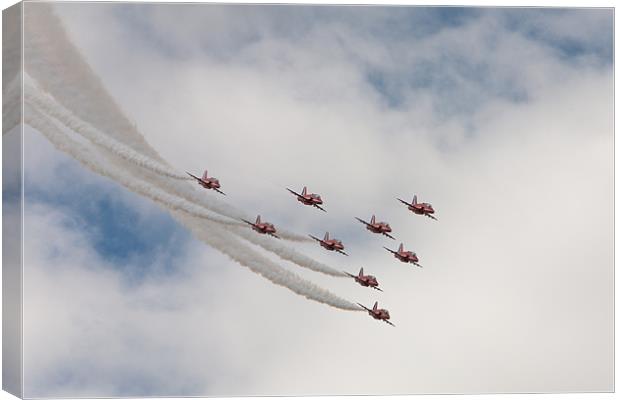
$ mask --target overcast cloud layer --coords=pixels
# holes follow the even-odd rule
[[[361,267],[377,276],[386,292],[373,292],[345,280],[285,266],[348,299],[370,304],[375,300],[390,310],[395,329],[361,314],[337,310],[306,300],[255,276],[197,240],[154,203],[84,169],[31,128],[26,131],[24,356],[26,396],[389,394],[393,393],[579,391],[613,391],[613,337],[612,164],[613,160],[612,15],[610,10],[435,9],[390,7],[330,7],[90,4],[55,4],[70,37],[131,122],[115,121],[119,131],[134,123],[154,150],[177,169],[198,172],[205,168],[223,181],[228,203],[294,231],[320,236],[326,229],[345,242],[350,258],[327,253],[314,244],[294,244],[300,251],[336,268],[353,272]],[[325,196],[327,214],[300,206],[283,188],[304,186]],[[372,213],[392,224],[398,242],[370,235],[353,217],[369,218]],[[439,222],[411,215],[394,197],[410,199],[414,193],[437,209]],[[419,253],[424,270],[400,264],[380,247],[397,246],[400,241]]]

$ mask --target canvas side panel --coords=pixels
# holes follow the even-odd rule
[[[3,318],[2,333],[2,389],[18,397],[23,396],[22,355],[22,208],[23,183],[22,178],[22,131],[22,23],[23,19],[22,2],[3,10],[3,38],[2,42],[3,60],[2,71],[3,111],[2,123],[3,127],[2,202],[2,213],[3,219],[2,230],[2,314]]]

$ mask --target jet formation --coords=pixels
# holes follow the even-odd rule
[[[396,199],[407,206],[408,210],[417,215],[425,216],[437,221],[434,209],[430,203],[416,201],[418,195],[414,195],[410,203],[399,198]],[[288,188],[285,189],[295,196],[297,200],[304,205],[311,206],[327,213],[323,206],[323,200],[319,194],[309,193],[305,185],[300,194]],[[370,223],[357,217],[354,218],[365,225],[366,229],[373,233],[383,235],[395,241],[395,237],[391,235],[392,229],[388,222],[377,222],[375,215],[371,215]],[[409,263],[421,268],[417,253],[403,249],[405,244],[401,243],[396,251],[384,246],[395,258],[404,263]],[[262,221],[259,214],[254,222],[242,219],[244,223],[248,224],[252,229],[260,234],[268,235],[278,239],[276,227],[271,223]],[[377,278],[372,275],[365,275],[362,267],[357,275],[344,271],[344,275],[353,278],[359,285],[379,291],[383,291],[379,286]],[[318,242],[320,246],[329,251],[337,252],[346,256],[342,241],[329,237],[329,232],[326,232],[322,240],[310,234],[309,237]],[[200,178],[189,173],[186,173],[202,187],[226,195],[220,190],[221,184],[217,178],[209,177],[206,170]],[[389,310],[379,308],[376,301],[371,309],[359,303],[356,303],[374,319],[385,322],[391,326],[395,326],[390,320]]]

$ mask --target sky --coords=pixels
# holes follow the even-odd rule
[[[553,9],[206,5],[202,4],[54,4],[53,11],[84,59],[65,58],[65,43],[44,48],[38,38],[55,35],[57,27],[47,5],[27,4],[26,69],[39,84],[82,119],[129,146],[196,176],[205,168],[222,181],[226,203],[297,233],[321,236],[326,229],[344,242],[350,257],[327,253],[313,242],[288,245],[336,269],[375,274],[385,291],[378,294],[351,281],[301,269],[257,248],[257,252],[347,300],[389,308],[396,329],[361,314],[316,303],[270,283],[204,243],[172,212],[109,178],[90,171],[31,126],[24,132],[24,340],[25,396],[118,396],[371,394],[613,391],[613,332],[612,167],[613,163],[612,12],[607,9]],[[327,214],[301,205],[283,189],[304,186],[323,195]],[[392,224],[397,242],[370,234],[353,217],[369,218],[373,213]],[[439,222],[413,215],[394,198],[412,198],[433,203]],[[418,253],[423,270],[400,263],[381,247],[397,247],[400,242]],[[164,181],[102,151],[102,159],[155,184]],[[98,86],[69,69],[84,64],[99,78]]]

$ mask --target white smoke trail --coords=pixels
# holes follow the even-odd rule
[[[97,168],[101,174],[116,180],[133,191],[148,197],[170,209],[181,210],[200,218],[207,219],[226,226],[229,230],[237,235],[274,253],[282,258],[305,268],[333,276],[344,276],[340,271],[318,262],[279,243],[275,239],[260,236],[248,229],[245,223],[232,220],[212,214],[207,209],[160,189],[156,185],[134,178],[128,179],[126,174],[115,174],[101,167],[101,163],[93,159],[85,159],[81,154],[88,152],[87,148],[75,142],[72,146],[78,150],[76,158],[80,157],[79,161],[88,164],[90,168]],[[30,101],[36,97],[31,93],[36,90],[32,85],[26,85],[25,97],[28,111],[39,117],[43,116],[36,110],[42,103]],[[48,125],[52,122],[39,121],[35,120],[31,124],[40,124],[40,128],[50,132],[54,129]],[[54,109],[53,101],[44,104],[44,112]],[[61,119],[59,122],[64,122],[66,115],[53,113],[53,117],[59,115]],[[77,122],[68,128],[81,124]]]
[[[160,197],[161,193],[149,190],[149,185],[135,178],[127,176],[121,171],[110,165],[105,166],[102,160],[87,147],[73,140],[63,132],[48,118],[35,109],[30,103],[26,103],[25,115],[25,122],[46,136],[56,148],[70,155],[88,168],[97,173],[111,178],[129,189],[152,199],[174,212],[175,216],[202,241],[212,246],[228,256],[235,261],[276,284],[287,288],[296,293],[305,297],[340,309],[356,311],[360,310],[358,306],[329,292],[289,271],[284,269],[270,260],[257,253],[220,227],[217,222],[207,219],[198,219],[176,203],[167,201],[168,197]]]
[[[75,132],[83,136],[94,144],[105,148],[122,158],[135,164],[140,167],[146,168],[158,174],[166,176],[171,178],[185,180],[192,180],[189,176],[177,173],[169,166],[163,165],[149,157],[142,154],[104,134],[89,124],[76,117],[72,113],[57,102],[47,94],[35,89],[31,79],[26,73],[24,76],[25,87],[24,94],[25,100],[29,102],[50,116],[60,121],[69,128]]]
[[[107,177],[114,179],[131,190],[140,194],[146,196],[170,209],[179,210],[189,213],[197,217],[213,221],[220,224],[233,226],[241,224],[236,221],[230,220],[224,217],[213,215],[203,208],[185,200],[170,194],[148,183],[105,167],[103,165],[88,148],[81,144],[72,140],[57,127],[48,117],[44,117],[29,101],[25,101],[26,108],[25,117],[28,117],[27,122],[34,127],[45,134],[60,150],[67,152],[83,164],[90,168]]]
[[[159,161],[159,156],[156,151],[148,146],[137,132],[135,125],[125,116],[120,107],[108,92],[101,81],[68,36],[65,28],[56,14],[52,3],[39,2],[22,7],[23,17],[23,39],[22,43],[24,68],[41,86],[45,92],[52,94],[55,100],[80,118],[101,130],[107,130],[117,140],[135,149],[137,144],[149,149],[141,151]]]
[[[81,135],[93,143],[140,167],[146,168],[158,174],[176,179],[187,180],[192,178],[176,173],[169,167],[123,144],[83,121],[53,99],[49,94],[43,93],[26,72],[24,76],[25,88],[24,92],[25,100],[48,115],[59,121],[75,132]],[[202,193],[198,193],[195,189],[184,186],[177,185],[174,192],[176,196],[180,195],[187,201],[192,202],[217,213],[233,219],[251,219],[244,214],[227,205],[209,199]],[[281,238],[292,241],[309,241],[308,237],[291,232],[280,228],[277,233]],[[223,221],[227,224],[245,226],[242,222]],[[188,211],[200,216],[198,212]]]
[[[302,296],[343,310],[360,311],[360,307],[314,284],[283,268],[256,252],[248,248],[239,240],[229,235],[222,235],[222,230],[210,222],[197,224],[195,219],[188,215],[178,214],[178,218],[190,229],[195,236],[228,256],[233,260],[247,267],[254,272],[266,278],[277,285],[283,286]]]

